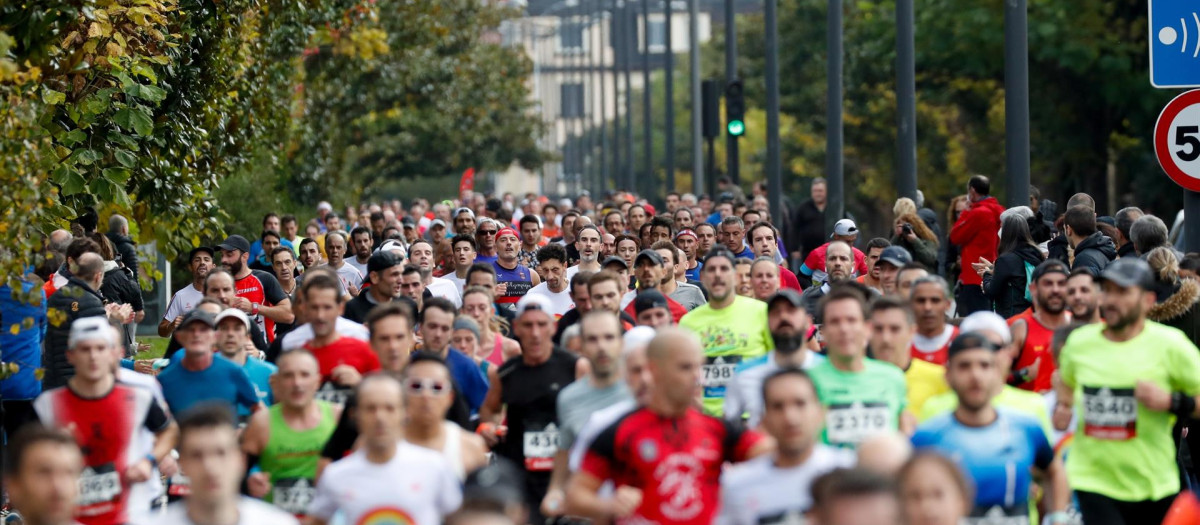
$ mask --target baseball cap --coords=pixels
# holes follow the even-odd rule
[[[72,348],[81,342],[90,341],[100,341],[110,345],[116,345],[116,338],[106,318],[101,316],[79,318],[71,324],[68,339],[68,347]]]
[[[655,337],[656,332],[653,328],[646,326],[637,326],[625,332],[623,339],[624,351],[628,352],[636,347],[648,345],[651,340]]]
[[[714,246],[704,257],[702,263],[707,265],[710,259],[717,258],[727,258],[732,263],[736,261],[736,257],[733,252],[723,246]]]
[[[416,223],[411,217],[406,215],[400,219],[400,221],[403,227],[411,227],[416,225]]]
[[[498,230],[495,237],[498,241],[502,236],[510,235],[520,240],[520,236],[514,229],[507,227]]]
[[[190,263],[193,258],[200,252],[206,252],[212,257],[216,257],[216,250],[211,247],[207,246],[199,246],[192,249],[189,253],[187,260]]]
[[[398,257],[403,258],[407,257],[407,249],[401,241],[394,239],[390,239],[383,242],[380,247],[376,251],[376,253],[385,252],[399,252]]]
[[[443,220],[439,219],[434,219],[430,224],[429,228],[437,227],[435,226],[440,226],[444,228],[446,227],[446,223]]]
[[[541,311],[554,318],[553,310],[553,306],[550,300],[544,296],[536,294],[527,294],[521,298],[517,305],[515,318],[519,318],[525,313],[529,311]]]
[[[789,288],[781,288],[767,299],[768,310],[778,301],[783,300],[798,308],[804,308],[804,302],[801,293]]]
[[[215,318],[214,314],[199,308],[194,308],[185,314],[182,319],[178,328],[181,329],[187,326],[193,322],[201,322],[205,324],[210,328],[215,327]]]
[[[669,309],[669,304],[667,298],[660,291],[653,289],[647,289],[639,292],[633,300],[634,308],[635,312],[639,314],[644,311],[656,308],[665,308]]]
[[[492,212],[498,212],[502,208],[503,204],[501,200],[493,197],[493,198],[486,200],[486,210]]]
[[[913,261],[911,254],[907,250],[900,246],[888,246],[881,252],[879,262],[886,262],[898,268],[902,267],[907,264]]]
[[[624,259],[620,257],[616,256],[609,256],[601,262],[602,269],[607,266],[611,264],[620,264],[623,268],[627,270],[629,269],[628,265]]]
[[[460,315],[455,320],[452,326],[452,331],[463,330],[468,330],[474,334],[477,340],[481,340],[480,332],[480,328],[477,322],[473,319],[464,315]]]
[[[657,251],[649,249],[644,249],[639,252],[634,261],[635,267],[643,258],[648,258],[655,264],[660,266],[664,264],[665,262],[662,256]]]
[[[1032,281],[1036,282],[1042,277],[1048,274],[1055,273],[1059,273],[1065,276],[1070,276],[1070,270],[1065,263],[1057,259],[1048,259],[1038,264],[1031,275]]]
[[[379,272],[403,264],[403,260],[390,250],[383,250],[381,245],[381,250],[376,252],[369,257],[367,265],[368,273],[373,272]]]
[[[463,213],[468,214],[474,221],[475,217],[475,213],[471,208],[467,207],[458,207],[454,212],[453,217],[456,217]]]
[[[239,250],[245,253],[250,252],[250,244],[244,236],[234,234],[228,237],[220,244],[217,247],[222,250]]]
[[[1103,270],[1098,278],[1100,282],[1108,281],[1123,287],[1138,287],[1151,292],[1154,288],[1154,276],[1152,270],[1147,262],[1139,258],[1131,257],[1123,257],[1112,262]]]
[[[698,237],[694,231],[690,229],[682,229],[675,235],[675,239],[677,239],[684,236],[688,236],[694,239],[698,239]]]
[[[333,211],[332,205],[326,201],[322,201],[318,204],[317,209],[319,211]]]
[[[836,236],[843,236],[856,235],[859,231],[852,219],[842,219],[836,222],[831,237]]]
[[[251,322],[247,315],[242,311],[236,308],[227,308],[215,316],[214,325],[219,325],[222,320],[229,318],[235,318],[241,321],[247,330],[251,330]]]
[[[1005,319],[996,313],[989,311],[980,311],[971,314],[964,318],[960,325],[960,333],[971,332],[983,332],[988,331],[999,334],[1004,344],[1012,344],[1012,338],[1011,331]]]
[[[948,348],[947,354],[951,357],[965,350],[982,349],[995,352],[1001,349],[989,339],[981,334],[974,332],[964,332],[959,335],[953,340]]]

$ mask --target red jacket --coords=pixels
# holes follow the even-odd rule
[[[962,264],[959,278],[964,285],[981,285],[982,280],[971,265],[982,257],[992,262],[996,261],[1000,224],[1000,215],[1006,209],[993,197],[988,197],[972,204],[970,208],[964,211],[950,231],[949,240],[952,244],[959,247]]]

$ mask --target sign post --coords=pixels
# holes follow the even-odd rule
[[[1200,2],[1193,0],[1149,0],[1149,34],[1150,82],[1156,88],[1200,88]],[[1174,181],[1185,189],[1184,214],[1193,223],[1192,228],[1184,227],[1185,251],[1200,251],[1200,226],[1196,226],[1196,217],[1200,217],[1200,101],[1200,91],[1191,91],[1181,95],[1168,104],[1159,118],[1155,131],[1155,151],[1161,166]]]
[[[1189,192],[1200,192],[1200,89],[1185,92],[1174,99],[1163,109],[1156,123],[1154,135],[1154,147],[1157,158],[1163,170],[1174,182]],[[1185,249],[1189,251],[1200,250],[1200,227],[1185,227]],[[1185,199],[1185,217],[1200,217],[1200,209],[1191,209],[1200,203],[1200,199]]]

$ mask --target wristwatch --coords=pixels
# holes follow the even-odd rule
[[[155,456],[151,453],[147,453],[144,458],[149,461],[151,463],[152,469],[157,468],[158,466],[158,462]]]
[[[1046,514],[1045,519],[1046,523],[1051,524],[1064,524],[1070,522],[1070,516],[1064,511],[1057,511]]]
[[[259,311],[260,305],[259,303],[252,303],[252,310],[251,315],[255,315],[255,316],[259,315]]]

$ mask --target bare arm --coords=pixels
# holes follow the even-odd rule
[[[1057,455],[1050,464],[1040,475],[1045,480],[1043,484],[1048,500],[1046,504],[1049,512],[1061,512],[1066,511],[1070,497],[1070,489],[1065,468],[1061,458]]]
[[[564,488],[569,475],[568,469],[569,455],[569,449],[559,449],[555,454],[554,465],[550,480],[548,489],[541,503],[541,511],[544,516],[557,516],[563,513]]]
[[[290,300],[285,298],[280,303],[273,306],[260,305],[259,310],[261,314],[275,322],[286,324],[292,323],[295,319]]]
[[[158,325],[157,332],[160,337],[170,337],[174,330],[177,324],[182,318],[178,317],[174,320],[162,319]]]
[[[175,446],[179,435],[179,429],[176,423],[172,422],[165,429],[155,434],[155,442],[152,453],[158,462],[171,453]]]

